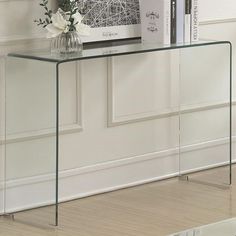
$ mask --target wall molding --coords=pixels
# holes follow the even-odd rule
[[[127,165],[131,165],[137,163],[149,161],[153,159],[157,159],[180,154],[179,153],[179,147],[175,147],[177,148],[167,149],[162,151],[158,151],[152,152],[145,154],[133,156],[127,158],[123,158],[111,161],[101,163],[89,166],[60,171],[59,177],[60,179],[67,178],[84,174],[88,174],[94,172],[101,171],[106,169],[110,169]],[[219,139],[213,140],[184,146],[180,149],[182,154],[215,147],[225,145],[229,142],[229,138],[221,138]],[[53,174],[45,174],[47,175],[35,176],[27,178],[23,178],[18,180],[12,180],[7,182],[6,187],[11,188],[19,186],[50,181],[54,179]],[[236,136],[232,136],[232,142],[236,144]],[[189,171],[186,171],[182,173],[189,173]],[[194,172],[191,169],[190,172]]]
[[[202,21],[200,22],[200,26],[205,25],[220,24],[230,23],[234,23],[236,22],[236,18],[225,18],[223,19],[207,20]]]
[[[191,105],[183,107],[181,111],[179,113],[178,109],[167,109],[159,112],[153,111],[135,114],[133,115],[122,116],[118,118],[114,118],[114,115],[109,115],[109,121],[108,126],[111,127],[139,122],[141,122],[158,119],[167,118],[169,117],[182,115],[191,113],[204,111],[224,108],[229,107],[229,102],[218,102],[220,103],[215,103],[203,105]],[[234,107],[236,105],[236,101],[232,103]],[[111,113],[111,111],[108,112]]]
[[[204,111],[208,110],[219,109],[229,107],[229,101],[216,102],[212,103],[205,103],[204,105],[200,104],[190,105],[183,105],[179,111],[179,107],[167,108],[159,111],[155,110],[132,114],[128,115],[116,116],[115,113],[115,105],[114,82],[114,58],[107,58],[108,72],[108,127],[112,127],[134,123],[138,122],[142,122],[152,120],[165,118],[191,113]],[[236,106],[236,101],[233,101],[233,106]]]
[[[46,34],[44,35],[40,34],[24,35],[11,35],[2,37],[1,35],[0,40],[0,46],[13,46],[17,44],[23,44],[38,43],[48,45],[50,41],[50,39],[46,38]]]
[[[60,135],[75,133],[83,131],[82,112],[82,67],[81,62],[77,62],[76,64],[75,62],[76,68],[76,86],[75,90],[76,94],[76,109],[75,113],[76,115],[76,119],[75,123],[63,125],[60,126]],[[6,143],[14,143],[21,142],[38,139],[55,136],[55,132],[56,132],[55,128],[47,128],[45,129],[28,131],[14,134],[9,134],[5,141],[5,137],[1,136],[0,139],[0,145],[2,145]],[[3,78],[5,81],[5,71],[3,71]]]
[[[66,188],[61,190],[60,197],[60,202],[63,202],[102,193],[152,182],[178,176],[179,174],[178,170],[174,169],[167,173],[160,174],[156,167],[162,163],[170,162],[172,167],[176,157],[176,163],[178,163],[177,159],[178,159],[179,148],[173,148],[167,150],[159,151],[131,157],[107,162],[89,166],[78,168],[60,171],[59,177],[61,188]],[[17,205],[13,202],[10,202],[14,206],[10,208],[9,207],[8,212],[13,212],[48,205],[54,203],[47,195],[45,199],[41,196],[34,196],[33,192],[29,189],[40,188],[45,194],[45,189],[51,193],[55,178],[54,174],[48,174],[36,176],[8,181],[6,184],[11,201],[15,198],[12,196],[18,196],[17,192],[24,195],[24,191],[31,192],[33,196],[29,199],[21,199],[26,202],[16,203],[20,205]],[[181,153],[196,152],[204,152],[204,150],[215,148],[222,148],[224,149],[228,142],[228,137],[211,141],[185,146],[181,149]],[[185,174],[225,165],[225,161],[218,162],[205,165],[190,168],[181,173]],[[121,180],[120,174],[123,170],[123,173],[128,173],[132,176],[137,173],[138,179],[129,179]],[[151,166],[155,169],[151,176],[149,175]],[[0,186],[0,192],[3,191],[3,183]],[[236,136],[233,136],[233,142],[236,143]],[[80,185],[80,188],[75,187],[76,183]],[[141,174],[139,168],[142,169]],[[28,203],[33,200],[35,202]],[[95,179],[97,181],[90,181]],[[176,168],[179,166],[176,164]]]

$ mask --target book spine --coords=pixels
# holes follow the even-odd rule
[[[184,19],[185,15],[185,0],[179,0],[177,1],[176,10],[177,14],[176,15],[176,20],[177,24],[176,29],[176,39],[177,43],[183,43],[184,41],[184,29],[185,17]]]
[[[191,1],[193,0],[185,0],[185,15],[184,32],[184,41],[187,43],[191,41]]]
[[[147,43],[151,43],[170,44],[170,0],[141,0],[140,3],[141,20],[142,34],[142,41]]]
[[[192,4],[191,17],[191,40],[192,42],[200,40],[199,39],[199,4],[198,0],[192,0]]]
[[[160,32],[159,23],[160,18],[159,11],[160,3],[155,1],[156,0],[140,0],[140,5],[141,21],[141,25],[142,41],[146,43],[153,43],[157,42],[158,34],[159,30]],[[156,10],[158,7],[158,12],[156,12]]]
[[[164,23],[163,27],[164,33],[163,43],[166,44],[170,44],[171,42],[171,12],[170,6],[171,0],[164,0],[163,11],[163,15],[164,13],[163,17],[164,21],[163,23]]]
[[[171,0],[171,42],[172,44],[176,43],[176,28],[177,24],[176,19],[177,21],[176,8],[176,4],[177,0]]]

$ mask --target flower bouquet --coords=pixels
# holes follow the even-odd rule
[[[59,7],[55,14],[48,7],[48,0],[42,0],[40,6],[44,8],[45,12],[45,19],[41,19],[35,20],[38,26],[41,26],[47,30],[47,37],[52,38],[51,45],[51,51],[57,53],[73,53],[77,52],[82,51],[82,41],[80,36],[86,36],[90,34],[90,27],[82,22],[84,17],[80,14],[78,7],[78,0],[59,0]]]

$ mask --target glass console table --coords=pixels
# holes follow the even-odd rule
[[[232,108],[232,47],[229,41],[208,41],[204,40],[194,43],[170,45],[165,46],[156,44],[142,44],[138,39],[121,44],[115,43],[100,47],[88,46],[80,54],[72,55],[56,55],[46,51],[34,51],[11,53],[6,57],[6,108],[5,157],[3,162],[5,171],[1,176],[4,190],[0,196],[2,204],[2,213],[7,214],[38,207],[50,206],[44,211],[38,213],[45,224],[50,223],[58,226],[59,180],[59,111],[60,101],[59,96],[60,68],[63,64],[101,58],[113,59],[118,57],[129,58],[132,64],[132,56],[143,57],[148,53],[157,54],[161,52],[168,54],[177,71],[172,70],[175,77],[176,89],[175,93],[179,93],[178,101],[174,101],[174,106],[170,106],[168,112],[164,109],[157,115],[151,115],[146,119],[151,120],[169,118],[174,118],[178,127],[177,138],[173,145],[171,153],[179,158],[173,159],[173,163],[178,166],[178,172],[180,176],[184,176],[190,172],[193,158],[199,146],[203,148],[204,152],[209,158],[204,164],[208,167],[224,166],[223,170],[219,170],[220,177],[209,179],[224,184],[231,184],[232,142],[231,126]],[[200,164],[204,157],[197,156],[194,171],[203,169]],[[32,183],[36,184],[30,191],[25,186]],[[194,119],[194,126],[189,126],[189,119]],[[25,204],[23,209],[19,206],[23,198]],[[138,119],[133,122],[144,122],[143,119]],[[25,221],[30,221],[32,217],[25,217]],[[192,133],[197,138],[192,141]],[[204,139],[198,138],[204,133]],[[41,179],[34,180],[40,175]],[[215,156],[215,151],[220,154]],[[218,127],[212,127],[213,123]],[[206,181],[200,177],[200,181]],[[107,128],[111,128],[107,123]],[[191,159],[189,154],[191,149]],[[218,147],[220,151],[216,151]]]

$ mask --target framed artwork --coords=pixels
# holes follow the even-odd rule
[[[81,12],[84,16],[84,23],[90,25],[91,29],[91,34],[87,37],[83,37],[83,42],[90,42],[121,39],[140,37],[141,33],[140,25],[140,21],[139,0],[80,0],[78,4]]]

